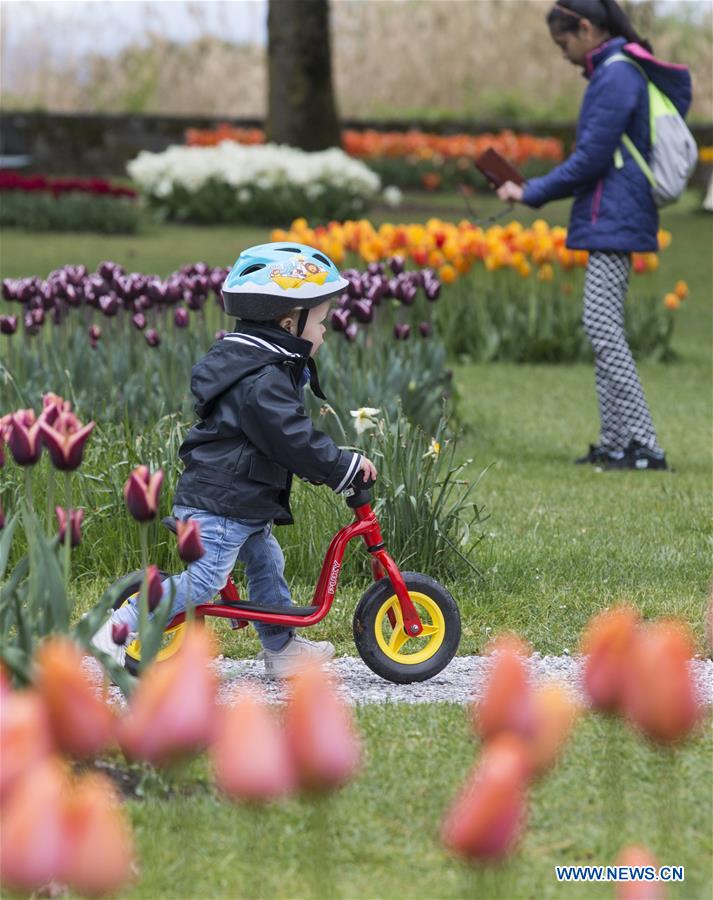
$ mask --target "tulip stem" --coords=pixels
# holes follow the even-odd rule
[[[312,859],[312,889],[314,898],[324,898],[335,895],[335,886],[332,874],[331,857],[332,852],[330,830],[333,826],[332,818],[329,814],[330,798],[326,793],[318,792],[307,798],[310,806],[310,844],[309,853]]]
[[[140,523],[140,539],[143,573],[139,603],[139,638],[142,648],[144,644],[148,629],[148,572],[147,574],[148,559],[147,523]],[[142,650],[139,666],[141,672],[144,667],[144,655]]]
[[[47,534],[50,535],[53,533],[53,523],[52,523],[54,508],[54,467],[48,460],[48,473],[47,496]]]
[[[68,603],[69,599],[70,568],[71,564],[71,509],[72,499],[71,476],[71,471],[67,470],[64,474],[65,478],[65,498],[66,518],[64,540],[64,577],[65,595]]]
[[[25,497],[29,508],[33,509],[32,477],[31,467],[26,465],[24,469]]]
[[[659,766],[664,769],[658,781],[662,789],[658,792],[659,806],[657,819],[659,828],[657,854],[662,865],[668,864],[669,860],[680,859],[679,844],[676,839],[678,834],[679,822],[683,820],[680,815],[679,804],[680,796],[679,769],[676,750],[670,744],[654,748]]]
[[[602,786],[603,809],[601,811],[602,820],[607,823],[607,832],[606,836],[608,853],[613,856],[618,852],[621,839],[621,829],[625,814],[623,791],[623,786],[621,780],[621,754],[624,737],[621,732],[617,719],[604,717],[601,722],[605,730],[604,750],[605,754],[604,767],[604,776],[605,782]]]

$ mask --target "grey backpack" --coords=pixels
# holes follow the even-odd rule
[[[659,207],[669,205],[680,198],[697,164],[698,150],[695,140],[682,117],[672,102],[648,77],[644,69],[629,57],[623,54],[614,54],[606,60],[605,65],[622,60],[636,67],[647,80],[650,112],[651,146],[651,160],[649,165],[627,134],[622,135],[622,142],[650,183],[655,203]],[[614,155],[615,165],[620,169],[623,165],[623,156],[618,148]]]

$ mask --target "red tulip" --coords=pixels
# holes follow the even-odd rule
[[[131,878],[133,852],[131,831],[112,784],[107,777],[96,772],[81,777],[66,797],[63,814],[65,851],[59,873],[59,880],[68,884],[82,894],[94,896],[118,891]]]
[[[63,801],[68,787],[65,770],[56,758],[51,757],[39,763],[21,779],[3,805],[0,821],[0,879],[5,889],[31,892],[56,877],[60,869],[65,849],[63,830]]]
[[[666,894],[663,882],[639,881],[631,881],[627,882],[616,882],[615,891],[616,900],[664,900]],[[658,860],[646,847],[639,845],[633,845],[623,849],[616,860],[616,866],[647,867],[659,868]]]
[[[500,859],[512,851],[523,829],[526,815],[527,752],[522,741],[512,734],[502,734],[487,746],[481,759],[475,766],[461,792],[446,814],[442,827],[442,840],[446,847],[460,855],[473,860],[487,860]]]
[[[129,758],[145,760],[154,764],[161,764],[179,757],[199,752],[209,744],[214,735],[216,714],[215,707],[216,677],[212,667],[213,645],[211,637],[203,627],[194,624],[188,628],[179,651],[164,662],[152,664],[144,674],[130,700],[128,712],[119,724],[119,744]]]
[[[694,654],[694,643],[688,627],[677,621],[663,620],[640,627],[634,642],[624,690],[624,708],[629,719],[649,737],[660,742],[673,742],[687,737],[699,721],[703,710],[697,699],[696,690],[689,664]]]
[[[41,419],[41,427],[43,439],[55,468],[64,471],[72,471],[79,467],[82,461],[84,447],[91,432],[96,425],[93,421],[83,426],[72,412],[64,411],[57,418],[54,425],[50,425],[46,419]]]
[[[37,669],[36,684],[46,706],[54,736],[61,749],[68,754],[80,757],[91,756],[104,750],[112,744],[115,730],[115,717],[104,699],[97,695],[94,685],[89,681],[82,667],[82,655],[78,647],[66,637],[54,636],[46,640],[37,651],[35,658]]]
[[[198,560],[204,555],[205,551],[200,538],[200,528],[198,522],[194,519],[189,519],[186,521],[177,520],[177,532],[178,552],[181,559],[190,564]]]
[[[4,799],[20,778],[48,756],[55,749],[46,708],[39,694],[33,690],[12,691],[9,688],[0,705],[0,745],[2,749],[2,757],[0,761],[0,798]]]
[[[343,785],[354,775],[360,764],[361,754],[360,740],[354,724],[351,711],[338,692],[334,682],[322,667],[311,664],[294,676],[291,692],[285,712],[285,725],[287,738],[295,764],[300,785],[309,790],[330,790]]]
[[[41,419],[37,419],[32,409],[24,409],[14,413],[11,417],[9,432],[7,436],[7,444],[17,464],[24,466],[33,465],[39,460],[42,450]]]
[[[474,724],[476,730],[485,741],[504,731],[509,731],[528,739],[533,734],[535,725],[534,696],[530,681],[527,660],[530,651],[520,639],[512,635],[505,635],[492,642],[487,651],[492,655],[492,664],[483,696],[474,709]]]
[[[147,466],[141,465],[133,470],[124,486],[124,495],[127,506],[133,517],[141,522],[153,520],[157,514],[159,502],[159,495],[164,475],[161,468],[151,476]]]
[[[629,606],[619,606],[599,614],[588,623],[582,638],[582,651],[586,655],[583,678],[585,690],[593,707],[604,712],[620,711],[627,667],[629,663],[639,617],[638,612]]]
[[[267,802],[286,795],[296,787],[296,774],[285,736],[276,719],[263,700],[246,694],[238,698],[234,705],[223,707],[220,712],[216,738],[211,747],[211,751],[217,786],[231,799],[253,802]]]
[[[540,775],[555,764],[574,727],[579,711],[579,706],[566,689],[558,684],[551,683],[539,688],[534,695],[534,728],[528,748],[533,774]]]
[[[129,626],[125,623],[112,623],[112,641],[118,646],[123,646],[127,641],[129,633]]]
[[[81,542],[81,526],[84,514],[84,509],[70,509],[70,517],[71,547],[77,547]],[[66,511],[63,507],[57,506],[55,510],[59,525],[59,539],[61,544],[64,544],[66,529]]]
[[[147,575],[147,585],[148,591],[147,596],[149,612],[153,612],[160,602],[163,596],[162,577],[157,565],[152,564],[147,567],[146,573]]]

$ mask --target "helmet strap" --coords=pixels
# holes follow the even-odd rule
[[[296,334],[297,337],[301,337],[305,328],[309,314],[309,309],[305,308],[300,309],[297,325]]]

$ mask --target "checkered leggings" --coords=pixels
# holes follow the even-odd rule
[[[655,431],[636,368],[624,331],[624,303],[627,291],[631,264],[629,254],[617,252],[591,251],[585,278],[583,326],[595,354],[595,374],[601,424],[599,442],[602,447],[616,451],[624,450],[633,438],[652,450],[659,450]]]

